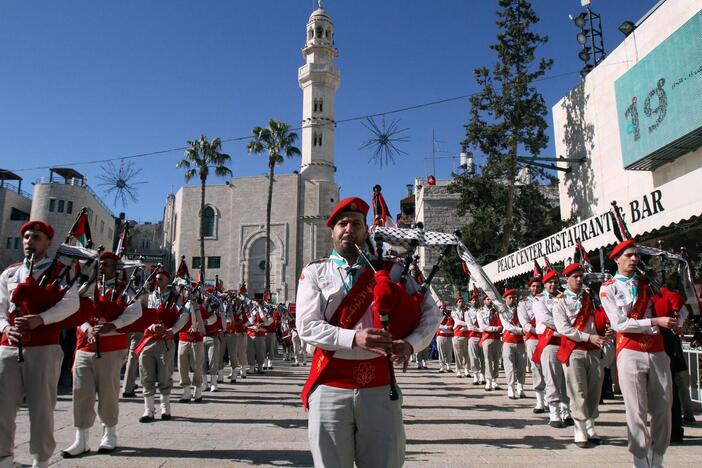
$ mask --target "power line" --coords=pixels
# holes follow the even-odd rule
[[[25,171],[50,169],[57,166],[64,167],[99,164],[113,161],[143,158],[143,157],[164,155],[178,151],[183,151],[188,147],[183,146],[179,147],[123,156],[119,156],[94,160],[82,161],[57,164],[16,169],[11,169],[12,172],[21,172]],[[370,114],[358,116],[337,120],[335,124],[345,123],[362,120],[370,118],[399,113],[470,98],[478,93],[477,92],[453,97],[430,101],[418,104]],[[579,73],[579,71],[572,71],[544,77],[533,80],[532,83],[535,82],[545,81]],[[224,143],[253,139],[253,135],[220,139]],[[302,127],[290,128],[294,131],[301,130]]]

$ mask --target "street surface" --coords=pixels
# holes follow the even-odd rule
[[[117,451],[109,455],[96,455],[101,429],[98,422],[90,434],[91,453],[77,459],[63,460],[58,453],[74,440],[70,395],[60,395],[55,414],[57,450],[51,461],[55,467],[187,467],[264,465],[275,466],[312,466],[312,461],[307,442],[306,416],[299,399],[299,392],[310,367],[291,367],[290,363],[276,360],[273,369],[262,376],[251,376],[234,384],[222,384],[218,393],[205,392],[203,403],[178,404],[172,404],[173,421],[145,424],[137,422],[143,411],[143,399],[123,399],[120,404],[119,443]],[[404,413],[407,438],[407,467],[470,466],[598,466],[617,467],[631,466],[631,459],[626,447],[626,431],[623,402],[610,400],[600,407],[599,434],[608,440],[606,445],[590,449],[579,449],[572,444],[572,428],[554,429],[546,424],[547,416],[532,414],[533,399],[509,400],[504,391],[487,392],[467,379],[458,379],[452,374],[439,374],[434,360],[428,370],[419,371],[411,367],[406,374],[397,373],[404,395]],[[685,445],[670,447],[666,457],[666,467],[702,466],[702,425],[686,429]],[[28,448],[28,418],[26,409],[22,407],[18,416],[16,462],[31,464]],[[180,387],[175,387],[172,397],[175,401],[180,395]],[[501,372],[500,385],[504,386],[504,376]]]

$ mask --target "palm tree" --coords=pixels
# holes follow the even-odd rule
[[[188,141],[184,159],[177,163],[175,167],[186,169],[184,176],[186,182],[190,181],[196,174],[200,177],[201,185],[200,222],[200,267],[201,279],[204,283],[205,277],[205,251],[204,244],[205,222],[204,214],[205,210],[205,203],[206,181],[212,167],[216,176],[223,177],[230,177],[233,173],[226,165],[230,163],[231,157],[227,154],[220,152],[221,148],[221,142],[220,138],[214,138],[211,142],[207,140],[206,135],[202,135],[196,140]]]
[[[293,145],[298,138],[298,134],[290,131],[289,124],[272,119],[268,121],[268,128],[255,127],[253,130],[254,139],[247,144],[247,151],[252,154],[260,154],[267,150],[268,154],[268,167],[269,171],[268,176],[269,180],[266,213],[266,220],[265,281],[264,292],[270,292],[270,233],[273,187],[275,166],[284,162],[284,156],[289,158],[301,155],[300,149]]]

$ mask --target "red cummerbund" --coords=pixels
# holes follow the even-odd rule
[[[533,334],[529,332],[525,332],[524,338],[528,341],[529,340],[538,340],[538,336],[537,334]]]
[[[341,388],[365,388],[382,386],[389,384],[389,373],[387,365],[387,358],[383,356],[367,360],[353,360],[341,359],[332,357],[319,380],[317,384]]]
[[[560,348],[561,342],[561,336],[553,336],[549,341],[546,346],[550,345],[559,346]]]
[[[595,345],[593,344],[588,341],[589,342],[577,342],[574,348],[574,349],[581,350],[591,350],[600,349]]]
[[[453,333],[442,332],[438,332],[436,336],[443,337],[452,337],[454,336]]]
[[[617,354],[623,349],[627,349],[642,352],[649,352],[651,353],[664,351],[664,345],[662,335],[658,334],[653,335],[649,334],[627,333],[617,333]]]
[[[190,342],[199,342],[203,341],[203,336],[198,332],[193,333],[189,332],[185,331],[187,332],[180,332],[178,336],[179,340],[179,341]]]
[[[129,339],[127,334],[118,334],[114,335],[99,335],[100,353],[106,352],[122,350],[129,348]],[[76,350],[86,352],[96,352],[97,350],[96,343],[89,343],[85,334],[78,327],[77,332],[77,341]]]
[[[511,333],[507,331],[503,332],[502,340],[504,343],[519,344],[520,344],[524,342],[523,336],[521,335],[516,335]]]

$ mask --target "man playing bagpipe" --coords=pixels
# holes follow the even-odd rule
[[[27,402],[30,421],[30,434],[29,449],[36,467],[46,467],[55,448],[53,411],[56,403],[57,385],[63,354],[59,345],[60,323],[79,310],[78,288],[74,286],[66,290],[56,286],[56,281],[61,279],[62,264],[56,264],[46,256],[54,235],[53,227],[40,221],[29,221],[21,226],[20,231],[23,241],[24,261],[10,266],[0,276],[0,372],[0,467],[13,467],[13,457],[16,414],[23,400]]]
[[[533,411],[537,415],[545,412],[545,400],[544,396],[545,382],[541,365],[534,362],[532,358],[538,342],[538,335],[536,331],[536,322],[533,310],[534,301],[542,295],[543,287],[541,272],[535,268],[534,276],[528,282],[529,295],[519,301],[517,309],[520,324],[524,333],[524,337],[528,361],[531,367],[532,383],[536,401]]]
[[[276,331],[280,324],[281,316],[280,312],[276,309],[271,312],[270,311],[271,323],[264,327],[266,332],[265,339],[265,351],[266,359],[263,368],[265,369],[272,370],[273,368],[272,364],[277,346],[277,335]],[[268,308],[270,310],[273,304],[268,303],[264,297],[263,306]]]
[[[306,366],[305,349],[305,344],[301,339],[298,331],[296,327],[296,304],[289,304],[289,310],[291,317],[290,324],[294,358],[293,366]]]
[[[517,292],[513,289],[506,289],[503,294],[508,311],[499,314],[500,323],[503,329],[502,336],[502,359],[507,380],[508,390],[508,398],[513,399],[526,398],[523,388],[525,379],[526,367],[526,352],[524,342],[523,332],[517,316],[516,300]]]
[[[453,351],[452,342],[454,334],[454,321],[446,306],[443,302],[438,302],[439,309],[443,316],[436,332],[436,342],[438,350],[439,360],[440,366],[439,373],[450,372],[450,368],[453,357]]]
[[[206,288],[208,295],[205,302],[205,306],[207,313],[202,315],[205,322],[205,335],[203,340],[205,351],[205,360],[204,367],[205,380],[203,383],[203,390],[209,388],[210,393],[218,391],[218,380],[220,367],[220,350],[222,343],[221,338],[224,328],[224,312],[221,301],[215,295],[215,290],[212,288]]]
[[[478,322],[478,314],[481,308],[480,299],[480,292],[476,287],[471,291],[470,304],[465,315],[465,320],[468,326],[469,330],[468,346],[470,370],[473,376],[473,385],[480,385],[486,383],[484,374],[485,368],[485,363],[481,346],[480,345],[481,334]]]
[[[404,463],[405,439],[401,408],[401,398],[390,375],[390,358],[396,363],[406,363],[414,350],[421,350],[429,344],[441,316],[432,298],[422,293],[413,279],[404,277],[402,265],[386,262],[375,266],[368,264],[367,254],[362,252],[368,238],[367,214],[369,207],[362,199],[353,197],[341,200],[327,220],[334,248],[330,257],[312,262],[303,269],[297,291],[297,328],[303,341],[316,347],[309,376],[302,393],[303,404],[309,409],[309,440],[315,466],[340,467],[399,467]],[[383,321],[390,324],[389,330],[379,327]]]
[[[542,294],[534,300],[533,309],[539,341],[532,356],[534,362],[541,365],[545,383],[545,400],[549,408],[549,425],[555,428],[561,428],[565,426],[574,424],[569,408],[569,403],[562,364],[557,358],[557,354],[560,348],[561,336],[556,330],[552,311],[559,293],[559,273],[547,262],[543,278],[544,290]]]
[[[648,279],[637,274],[637,267],[640,259],[635,240],[631,238],[615,205],[615,233],[619,232],[620,242],[610,251],[609,258],[617,264],[617,273],[612,280],[605,282],[600,289],[601,301],[612,327],[616,332],[618,378],[625,404],[628,435],[628,449],[632,453],[635,467],[663,467],[663,458],[670,442],[671,427],[672,381],[669,357],[665,353],[661,329],[678,329],[677,319],[669,316],[655,316],[654,295]],[[647,422],[650,413],[650,429]]]
[[[202,298],[197,287],[192,292],[186,289],[186,295],[187,301],[185,306],[188,316],[186,324],[179,333],[178,356],[178,367],[183,394],[178,402],[189,403],[192,397],[195,402],[202,402],[203,378],[205,354],[203,339],[206,332],[203,316],[207,315],[206,309],[202,304]],[[191,369],[193,374],[192,380],[190,374]]]
[[[240,378],[247,378],[248,359],[247,356],[247,334],[246,323],[248,319],[244,307],[244,296],[240,296],[242,301],[235,301],[232,313],[232,322],[234,342],[234,352],[230,351],[229,355],[231,366],[231,373],[229,379],[233,383],[236,379],[236,369],[238,366]]]
[[[95,404],[98,399],[97,414],[102,422],[103,432],[98,453],[112,452],[117,446],[117,427],[119,411],[120,371],[126,359],[129,345],[128,335],[118,330],[138,320],[142,313],[141,302],[133,299],[134,295],[129,286],[118,279],[118,268],[119,258],[113,252],[103,252],[99,258],[98,280],[93,297],[93,315],[77,328],[77,341],[73,372],[73,415],[76,437],[74,443],[61,452],[66,459],[89,452],[88,437],[96,418]]]
[[[595,421],[599,414],[598,408],[604,375],[601,359],[602,348],[605,344],[605,333],[613,335],[613,331],[605,332],[606,317],[603,311],[595,305],[592,296],[583,286],[584,272],[581,263],[572,263],[563,270],[563,274],[567,279],[567,287],[564,293],[556,302],[553,308],[553,317],[556,330],[562,337],[557,357],[563,365],[570,411],[574,420],[574,441],[577,446],[583,448],[599,445],[602,441],[595,432]]]
[[[266,359],[266,337],[267,333],[266,329],[273,321],[272,315],[266,313],[265,308],[253,300],[250,304],[251,308],[248,315],[247,325],[247,349],[248,363],[251,370],[259,374],[263,373],[264,366]]]
[[[173,386],[172,378],[176,347],[173,337],[185,327],[189,319],[189,314],[183,307],[183,298],[175,286],[169,286],[170,274],[167,270],[160,270],[155,274],[156,286],[148,297],[148,307],[150,311],[155,311],[155,321],[144,330],[144,336],[136,348],[136,352],[139,358],[141,380],[144,392],[145,411],[139,421],[144,423],[154,421],[155,415],[155,396],[157,388],[160,394],[160,416],[162,420],[171,420],[170,396]]]
[[[456,370],[456,376],[460,378],[464,377],[468,377],[469,372],[468,367],[468,346],[467,341],[470,333],[465,318],[466,311],[464,307],[464,301],[462,296],[456,297],[456,304],[455,309],[451,312],[451,316],[454,322],[454,328],[453,347]]]
[[[500,388],[497,382],[499,371],[499,363],[501,355],[502,345],[500,338],[502,328],[498,314],[493,306],[490,298],[486,295],[483,296],[483,306],[478,312],[477,316],[481,337],[479,343],[483,351],[485,363],[485,374],[486,380],[485,391],[499,390]]]

